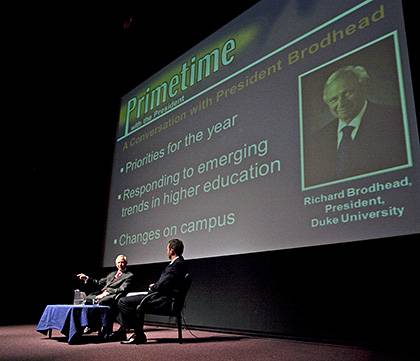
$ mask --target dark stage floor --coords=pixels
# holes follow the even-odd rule
[[[78,345],[68,345],[64,336],[58,331],[54,329],[51,339],[35,331],[35,325],[21,325],[19,326],[6,326],[0,327],[0,361],[23,361],[27,360],[36,361],[58,360],[62,361],[71,360],[79,361],[86,360],[118,361],[125,360],[144,360],[151,361],[160,360],[207,361],[246,360],[300,361],[415,361],[411,356],[403,356],[404,350],[392,352],[386,352],[362,347],[325,344],[280,339],[262,338],[192,330],[193,335],[184,330],[184,344],[178,344],[176,329],[147,326],[146,331],[148,343],[144,345],[122,345],[118,342],[106,343],[99,343],[96,335],[84,335]]]

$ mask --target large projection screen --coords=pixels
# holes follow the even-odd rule
[[[185,256],[190,259],[257,252],[371,239],[419,233],[419,143],[401,1],[291,1],[263,0],[122,97],[114,157],[103,265],[111,267],[117,254],[127,254],[132,265],[165,261],[165,244],[169,238],[181,238],[186,244]],[[345,153],[341,148],[343,122],[353,125],[350,146]]]

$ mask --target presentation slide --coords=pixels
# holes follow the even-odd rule
[[[381,238],[418,233],[420,208],[419,141],[401,1],[289,1],[263,0],[238,17],[131,91],[122,98],[115,147],[103,265],[112,267],[116,254],[126,254],[131,265],[166,261],[165,247],[169,238],[181,238],[185,244],[185,257],[190,259],[249,253]],[[123,76],[130,76],[130,71],[125,68]]]

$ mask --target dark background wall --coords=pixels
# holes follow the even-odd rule
[[[108,270],[101,269],[102,245],[105,227],[115,128],[120,96],[173,60],[247,8],[256,1],[243,1],[228,10],[222,1],[216,1],[208,8],[195,9],[207,15],[186,16],[188,4],[139,7],[120,5],[120,9],[63,8],[48,12],[44,9],[20,9],[10,20],[11,47],[7,53],[13,55],[13,86],[10,92],[13,98],[8,107],[12,114],[6,122],[12,128],[6,132],[8,152],[13,164],[5,173],[14,175],[5,193],[12,201],[6,203],[6,227],[10,232],[3,242],[6,246],[4,269],[6,280],[2,291],[1,324],[36,323],[46,304],[71,302],[73,289],[78,286],[75,276],[79,271],[102,277]],[[409,329],[418,317],[416,289],[419,273],[414,235],[393,238],[255,254],[195,260],[189,262],[194,279],[187,305],[186,322],[195,327],[328,341],[366,343],[387,346],[389,339],[404,341],[411,336]],[[407,0],[406,20],[415,95],[418,91],[415,51],[415,12]],[[140,290],[157,277],[164,264],[134,266]],[[155,19],[159,19],[160,31],[156,31]],[[177,42],[169,40],[176,33]]]

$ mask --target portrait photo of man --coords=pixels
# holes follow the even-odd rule
[[[324,109],[324,114],[329,114],[330,120],[320,126],[316,127],[312,124],[304,123],[304,151],[303,155],[304,169],[304,186],[308,187],[336,181],[348,180],[354,178],[392,169],[407,164],[407,152],[402,109],[399,101],[394,100],[392,105],[376,103],[370,99],[369,94],[372,89],[370,75],[364,66],[358,63],[342,65],[326,74],[322,83],[322,89],[319,95],[322,99],[319,103]],[[399,98],[399,93],[395,92],[395,98]],[[398,88],[398,83],[393,86]],[[387,84],[392,87],[391,83]]]

